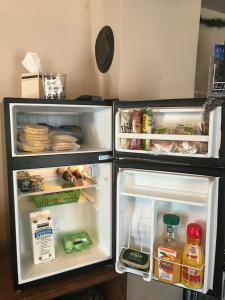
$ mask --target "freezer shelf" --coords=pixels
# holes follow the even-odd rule
[[[61,154],[84,153],[112,151],[112,106],[79,105],[47,104],[9,103],[12,157],[28,156],[53,155]],[[34,128],[37,124],[45,127],[38,127]]]
[[[200,224],[203,230],[203,245],[205,258],[204,271],[204,283],[202,288],[196,291],[206,293],[208,289],[212,289],[213,281],[215,254],[217,220],[218,178],[186,174],[155,171],[120,169],[119,171],[117,185],[117,228],[117,251],[116,270],[121,273],[126,272],[137,274],[141,276],[146,280],[141,272],[135,268],[127,267],[121,263],[120,254],[123,247],[129,247],[126,242],[129,238],[129,227],[122,221],[124,214],[129,216],[131,227],[134,232],[139,232],[139,226],[143,219],[149,217],[149,231],[150,247],[148,251],[150,262],[150,266],[148,280],[157,279],[154,274],[154,244],[162,233],[164,228],[163,219],[163,215],[169,213],[180,215],[180,223],[178,227],[178,238],[183,245],[187,240],[186,232],[186,228],[189,223],[196,223]],[[185,288],[180,282],[175,285]],[[141,251],[139,242],[138,247],[137,250]],[[191,192],[196,189],[198,192]]]
[[[182,156],[209,158],[210,156],[218,159],[221,139],[221,107],[214,108],[209,114],[208,119],[203,119],[204,113],[204,107],[183,107],[177,108],[173,107],[161,108],[152,107],[132,108],[119,108],[116,114],[115,123],[115,145],[116,151],[121,152],[144,154]],[[146,109],[152,109],[152,114],[150,123],[147,127],[144,123],[143,114]],[[131,115],[134,112],[140,114],[139,117]]]
[[[72,188],[72,190],[80,189],[79,201],[54,205],[50,204],[42,207],[37,207],[32,198],[36,196],[36,193],[24,193],[22,197],[18,192],[17,179],[18,171],[13,172],[14,183],[15,215],[16,238],[17,252],[18,283],[22,284],[53,275],[77,269],[100,262],[112,259],[112,201],[111,197],[112,181],[111,175],[112,171],[112,163],[102,163],[102,164],[75,166],[80,168],[80,170],[91,167],[94,175],[91,179],[95,184],[79,187]],[[55,259],[38,264],[34,264],[32,252],[33,252],[32,246],[30,214],[36,212],[46,212],[48,210],[53,221]],[[65,243],[63,243],[64,236],[79,231],[85,232],[90,236],[91,244],[86,249],[66,252]],[[57,181],[55,176],[57,168],[47,168],[23,170],[33,175],[39,174],[44,178],[56,183]],[[37,192],[38,196],[48,196],[49,191],[43,193]],[[64,166],[65,169],[73,166]],[[63,183],[60,177],[58,182]],[[76,242],[71,240],[76,247]]]

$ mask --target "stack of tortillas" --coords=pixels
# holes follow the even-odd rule
[[[49,130],[48,126],[39,125],[33,124],[27,124],[21,128],[19,136],[18,147],[20,150],[30,152],[41,152],[46,151],[49,147]]]
[[[80,145],[76,143],[77,140],[78,139],[73,136],[68,134],[64,134],[59,132],[53,132],[51,135],[51,149],[54,151],[74,150],[76,150],[80,148]]]

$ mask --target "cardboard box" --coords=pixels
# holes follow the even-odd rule
[[[43,210],[45,211],[41,211],[30,213],[30,219],[32,239],[33,256],[34,264],[38,264],[56,259],[55,258],[54,234],[53,231],[53,223],[51,215],[49,210]]]
[[[21,80],[22,94],[22,98],[42,98],[44,97],[43,88],[42,76],[41,74],[31,73],[27,73],[25,74],[21,74]]]

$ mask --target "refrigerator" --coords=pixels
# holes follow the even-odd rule
[[[41,283],[55,276],[59,277],[67,273],[74,273],[101,265],[114,264],[117,273],[131,273],[142,277],[144,281],[158,280],[155,275],[154,264],[155,258],[154,247],[163,230],[163,214],[177,214],[180,218],[178,233],[179,240],[183,245],[187,239],[186,230],[188,223],[201,224],[204,255],[203,271],[204,275],[203,286],[199,289],[191,289],[193,293],[211,294],[219,298],[222,294],[224,251],[225,211],[225,129],[224,104],[206,99],[172,99],[168,100],[128,101],[108,100],[103,101],[75,100],[53,100],[4,98],[4,110],[10,216],[11,242],[15,289]],[[148,261],[147,267],[143,269],[126,263],[121,257],[121,252],[131,249],[143,254]],[[147,132],[143,130],[144,114],[148,115],[150,121]],[[76,132],[70,140],[70,147],[66,148],[71,129]],[[69,175],[83,174],[74,181]],[[179,282],[175,286],[187,288]],[[43,229],[48,233],[46,240]],[[45,130],[47,126],[48,130],[47,136]],[[31,141],[33,145],[27,148]]]

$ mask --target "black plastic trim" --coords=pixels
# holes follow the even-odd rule
[[[95,152],[85,153],[63,154],[48,155],[36,156],[28,156],[14,157],[12,160],[12,169],[15,170],[29,169],[42,168],[72,165],[80,164],[99,163],[103,163],[108,161],[112,161],[112,151],[108,151],[104,152]],[[102,156],[106,156],[105,155],[109,157],[106,159],[102,159],[102,160],[98,157]]]
[[[77,99],[71,100],[67,99],[53,100],[55,99],[50,100],[41,98],[13,98],[7,97],[3,99],[4,106],[5,105],[9,105],[10,103],[19,104],[39,104],[52,105],[50,104],[59,105],[76,105],[103,106],[112,106],[113,102],[113,100],[105,100],[101,101],[91,100],[92,101],[84,100],[75,100]]]

